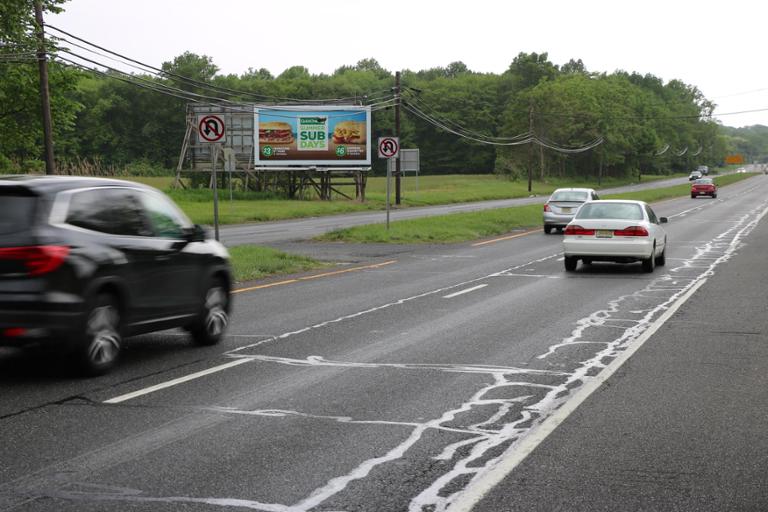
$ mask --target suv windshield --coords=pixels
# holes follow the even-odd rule
[[[7,191],[0,189],[0,235],[20,232],[28,229],[33,221],[33,216],[37,200],[36,196],[26,194],[22,191],[12,190]]]

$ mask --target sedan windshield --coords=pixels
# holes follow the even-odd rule
[[[643,215],[641,206],[633,203],[596,203],[587,203],[580,208],[576,216],[577,219],[611,219],[634,220],[643,220]]]
[[[562,201],[585,202],[588,198],[588,193],[581,191],[557,191],[551,196],[550,201]]]

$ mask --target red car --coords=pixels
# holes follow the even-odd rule
[[[694,199],[699,196],[710,196],[713,198],[717,198],[717,187],[711,178],[702,178],[696,180],[692,183],[691,190],[691,198]]]

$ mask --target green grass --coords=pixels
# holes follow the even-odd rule
[[[520,207],[486,210],[487,211],[445,215],[401,221],[391,223],[389,232],[384,224],[370,225],[333,231],[316,238],[325,241],[339,241],[365,243],[451,243],[494,236],[510,232],[515,229],[541,224],[541,205],[529,205]]]
[[[273,275],[297,273],[319,268],[330,267],[331,263],[318,261],[308,257],[285,253],[272,248],[249,245],[230,247],[230,252],[234,275],[234,279],[239,282],[259,279]]]
[[[369,225],[333,231],[316,238],[325,241],[341,241],[363,243],[451,243],[503,235],[515,229],[538,227],[542,222],[541,204],[466,213],[461,213],[395,222],[391,223],[388,232],[384,224]],[[690,192],[690,183],[678,186],[603,196],[606,199],[632,199],[653,202],[674,197],[687,196]],[[719,187],[748,178],[755,174],[735,174],[714,178]]]
[[[286,200],[270,194],[247,191],[234,191],[233,200],[229,200],[229,191],[225,188],[219,190],[219,224],[228,224],[270,221],[358,212],[383,210],[385,206],[386,179],[382,177],[373,177],[368,179],[366,203],[362,203],[337,197],[332,201],[308,200]],[[398,208],[512,198],[529,196],[526,181],[512,182],[491,175],[442,175],[419,177],[419,191],[415,191],[416,181],[414,175],[403,178],[401,190],[402,203]],[[174,177],[137,177],[132,179],[164,190],[195,223],[211,225],[214,220],[212,191],[207,189],[170,189]],[[552,179],[546,182],[533,182],[533,193],[542,196],[550,194],[556,188],[574,186],[597,187],[595,180],[572,180]],[[624,185],[634,182],[633,179],[603,179],[602,188]],[[643,181],[675,177],[670,176],[643,176]],[[391,198],[394,202],[394,181]]]

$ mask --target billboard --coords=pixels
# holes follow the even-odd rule
[[[278,106],[274,107],[255,107],[254,112],[254,160],[256,166],[305,165],[371,165],[371,130],[370,107],[356,106]]]

